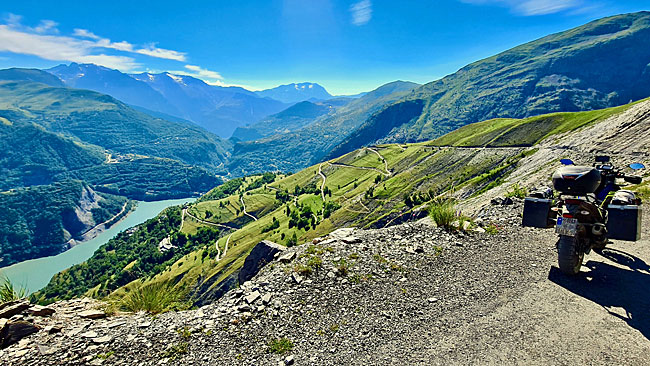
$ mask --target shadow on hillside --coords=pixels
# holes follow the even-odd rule
[[[604,249],[601,255],[619,264],[629,268],[622,268],[598,261],[588,261],[584,266],[591,268],[591,272],[584,272],[574,277],[570,277],[561,273],[558,267],[552,267],[548,275],[549,280],[576,294],[603,306],[610,314],[623,320],[630,326],[640,331],[650,341],[650,277],[648,265],[640,259],[625,252],[608,249]],[[612,307],[624,308],[625,316],[612,311]]]

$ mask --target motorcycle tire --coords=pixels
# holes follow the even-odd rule
[[[560,235],[558,242],[558,266],[563,273],[569,275],[575,275],[579,273],[582,263],[584,257],[584,253],[578,253],[577,249],[578,245],[578,238],[569,236]]]

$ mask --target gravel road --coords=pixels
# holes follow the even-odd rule
[[[42,331],[0,352],[1,364],[57,365],[66,364],[156,365],[160,364],[225,365],[277,365],[281,363],[304,365],[374,365],[525,364],[650,365],[650,296],[647,291],[650,286],[650,236],[648,218],[644,222],[644,240],[636,243],[618,242],[602,252],[587,255],[581,275],[569,279],[556,268],[555,237],[552,231],[519,227],[520,201],[513,206],[492,206],[480,213],[485,225],[496,224],[499,233],[450,233],[424,222],[405,224],[383,229],[337,231],[317,245],[302,245],[286,250],[297,255],[288,263],[272,261],[256,277],[214,303],[192,311],[164,313],[154,318],[142,314],[117,316],[91,321],[71,316],[67,303],[56,304],[57,313],[40,326],[55,325],[63,331],[52,335]],[[294,346],[285,354],[269,353],[269,341],[284,338]],[[297,276],[296,268],[308,264],[315,256],[322,260],[309,275]],[[79,328],[110,340],[100,343],[79,336]],[[347,263],[345,271],[340,270],[342,258]]]

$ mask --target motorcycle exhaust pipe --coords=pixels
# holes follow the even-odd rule
[[[604,234],[606,229],[605,225],[599,224],[594,224],[592,227],[592,234],[596,236],[599,236]]]

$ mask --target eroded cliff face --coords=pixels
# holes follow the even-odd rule
[[[495,197],[504,195],[514,184],[519,184],[530,189],[537,187],[551,185],[550,178],[555,169],[561,166],[559,160],[563,158],[570,158],[578,165],[592,165],[596,155],[609,155],[614,165],[618,167],[624,167],[634,162],[641,162],[650,168],[650,139],[647,134],[650,129],[650,99],[639,103],[622,112],[594,125],[585,127],[576,131],[554,135],[530,149],[536,149],[535,153],[522,159],[515,170],[506,177],[503,184],[475,198],[463,202],[462,205],[466,210],[475,211]],[[647,174],[645,170],[640,174]]]
[[[76,240],[81,240],[84,234],[96,225],[92,213],[92,209],[99,208],[99,202],[101,197],[94,192],[90,187],[84,185],[81,191],[81,196],[76,206],[72,209],[66,210],[63,214],[63,228],[67,247],[73,246],[76,244]]]

